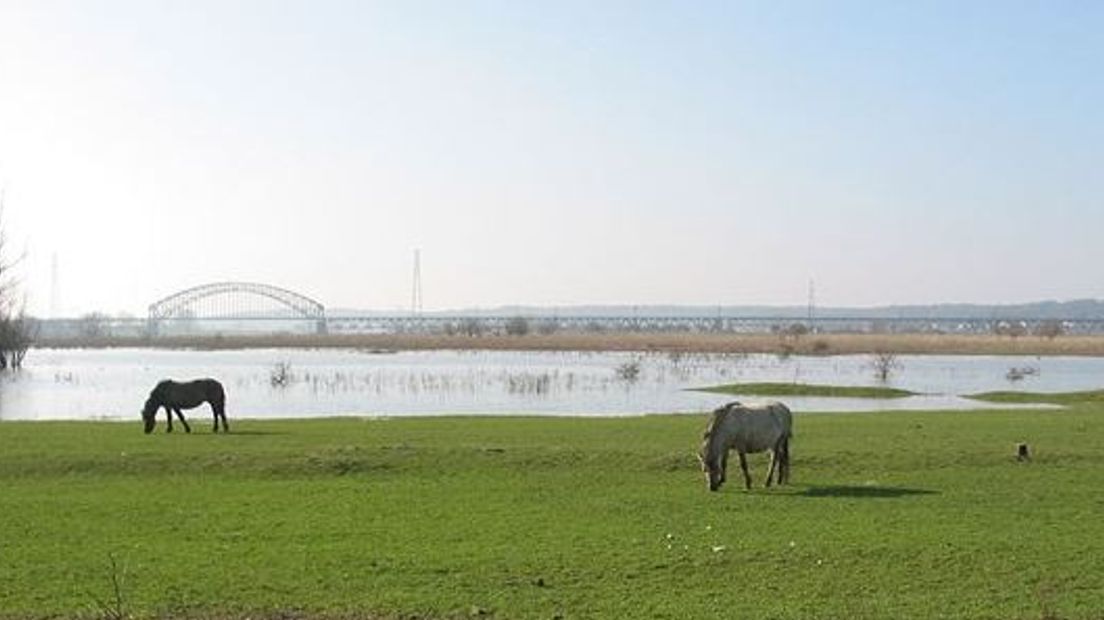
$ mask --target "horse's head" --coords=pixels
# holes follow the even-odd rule
[[[717,491],[723,484],[725,480],[725,474],[724,469],[720,461],[720,457],[711,453],[708,447],[709,439],[707,438],[698,454],[699,461],[706,480],[707,486],[710,491]]]
[[[720,423],[729,408],[729,404],[713,411],[707,428],[703,435],[703,440],[699,451],[697,455],[708,486],[709,491],[718,491],[725,481],[724,453],[728,450],[723,441],[717,441],[716,434],[720,432]]]
[[[146,401],[141,413],[142,415],[144,426],[144,431],[147,435],[153,431],[155,424],[155,416],[159,405],[152,397]]]

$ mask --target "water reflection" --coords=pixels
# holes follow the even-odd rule
[[[233,417],[294,417],[336,415],[430,415],[450,413],[576,415],[613,415],[707,410],[730,398],[686,389],[723,383],[771,381],[857,385],[877,385],[870,356],[782,357],[770,355],[555,352],[448,351],[382,353],[373,351],[286,349],[219,351],[116,349],[108,350],[32,350],[22,372],[0,378],[0,419],[136,419],[139,407],[154,384],[164,378],[217,377],[228,387],[230,412]],[[957,395],[1006,388],[1051,391],[1099,388],[1104,373],[1104,360],[1097,358],[1054,358],[971,356],[902,356],[887,385],[919,392],[922,396],[893,400],[785,398],[795,410],[858,410],[984,407]],[[1009,368],[1034,368],[1013,381],[1009,379]]]

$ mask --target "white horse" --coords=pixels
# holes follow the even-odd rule
[[[777,484],[788,482],[790,465],[789,452],[789,441],[792,436],[792,414],[784,404],[776,402],[754,407],[745,406],[737,402],[732,402],[713,411],[710,421],[703,436],[699,457],[710,491],[717,491],[725,481],[728,453],[733,449],[737,451],[747,490],[751,488],[751,478],[749,474],[745,454],[769,450],[771,454],[770,466],[765,484],[769,488],[777,471]]]

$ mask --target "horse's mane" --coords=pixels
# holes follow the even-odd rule
[[[165,393],[168,389],[171,381],[167,380],[161,380],[150,392],[144,406],[144,412],[151,410],[155,410],[160,407],[165,398]]]
[[[739,403],[731,403],[712,412],[709,422],[702,436],[703,440],[708,440],[712,435],[715,428],[723,422],[727,417],[733,405]]]

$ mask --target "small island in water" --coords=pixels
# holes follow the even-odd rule
[[[918,395],[914,392],[895,388],[876,386],[846,386],[777,382],[759,382],[757,383],[739,383],[697,388],[692,388],[696,391],[747,396],[789,396],[888,399],[901,398]]]

